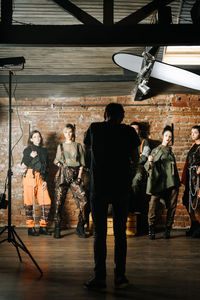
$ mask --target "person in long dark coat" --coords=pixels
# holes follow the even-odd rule
[[[200,126],[197,125],[192,127],[191,133],[191,137],[193,141],[193,143],[187,155],[186,161],[183,172],[182,177],[182,182],[185,186],[185,189],[183,197],[183,204],[185,205],[190,217],[191,224],[190,228],[186,232],[186,236],[190,236],[194,238],[200,238]]]
[[[94,270],[95,276],[84,284],[87,288],[106,288],[106,246],[107,224],[108,204],[112,203],[114,233],[115,237],[115,288],[121,288],[128,285],[128,280],[125,275],[126,259],[127,246],[126,237],[126,225],[129,202],[129,193],[131,186],[131,165],[130,161],[134,159],[133,155],[140,143],[139,138],[134,129],[130,125],[121,124],[124,117],[124,110],[121,104],[111,103],[106,106],[104,117],[105,121],[96,123],[92,123],[86,133],[84,144],[91,149],[91,163],[90,198],[92,215],[95,233],[94,244],[94,254],[95,266]]]

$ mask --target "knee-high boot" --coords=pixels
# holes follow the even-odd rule
[[[149,225],[149,239],[154,240],[155,238],[155,226],[153,225]]]
[[[55,221],[57,222],[55,222],[54,233],[54,238],[58,239],[61,238],[60,229],[60,222]]]
[[[79,221],[77,225],[75,233],[81,238],[86,238],[87,236],[85,233],[84,226],[84,222],[83,221]]]
[[[33,206],[31,205],[25,205],[26,222],[26,223],[28,226],[28,235],[35,236],[39,236],[38,232],[36,232],[35,226],[35,222],[33,218]]]

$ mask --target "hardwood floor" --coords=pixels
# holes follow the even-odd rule
[[[185,238],[185,231],[173,231],[171,240],[164,240],[161,233],[157,234],[155,241],[149,240],[147,236],[133,237],[128,238],[127,275],[130,281],[130,287],[123,291],[115,291],[113,287],[113,247],[114,241],[112,236],[108,236],[107,279],[107,290],[103,292],[99,292],[89,291],[83,288],[83,282],[93,275],[93,236],[86,239],[81,239],[76,236],[73,229],[69,229],[62,232],[63,236],[61,239],[57,240],[50,236],[31,237],[27,235],[27,230],[17,228],[16,231],[44,273],[42,277],[37,269],[27,254],[20,250],[24,262],[20,264],[16,250],[12,243],[4,242],[0,244],[0,300],[8,300],[12,299],[16,300],[65,299],[73,300],[82,299],[104,299],[108,300],[115,299],[168,299],[195,300],[200,298],[200,239]],[[7,237],[7,231],[0,236],[0,241]]]

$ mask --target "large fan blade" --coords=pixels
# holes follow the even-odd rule
[[[154,78],[160,79],[164,81],[183,86],[193,89],[198,90],[200,90],[200,76],[196,74],[186,70],[168,64],[155,61],[152,71],[150,76]]]
[[[113,61],[119,66],[125,69],[138,73],[141,69],[142,64],[143,60],[143,57],[131,54],[125,53],[117,53],[113,55]]]
[[[179,85],[193,89],[198,90],[200,90],[200,76],[196,74],[178,67],[173,66],[168,64],[157,61],[155,61],[150,76],[164,81]],[[134,72],[139,73],[141,69],[143,60],[143,57],[135,55],[128,53],[117,53],[113,55],[113,61],[118,65],[123,68]]]

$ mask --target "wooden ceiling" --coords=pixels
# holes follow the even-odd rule
[[[112,55],[117,52],[122,51],[141,55],[145,46],[156,45],[163,46],[168,45],[200,45],[199,27],[192,24],[190,12],[195,0],[184,1],[180,0],[153,0],[139,0],[135,1],[129,0],[96,0],[90,1],[82,0],[14,0],[1,0],[0,47],[0,58],[24,56],[26,62],[22,71],[16,71],[13,80],[16,88],[15,97],[22,99],[28,99],[37,97],[92,97],[130,95],[134,87],[137,74],[125,72],[112,61]],[[199,93],[192,90],[150,79],[151,95],[173,93]],[[156,13],[161,4],[172,8],[172,24],[168,25],[163,22],[155,25]],[[8,97],[8,70],[0,70],[0,97]],[[158,56],[162,59],[162,46]],[[199,66],[195,66],[195,72],[199,73]]]

